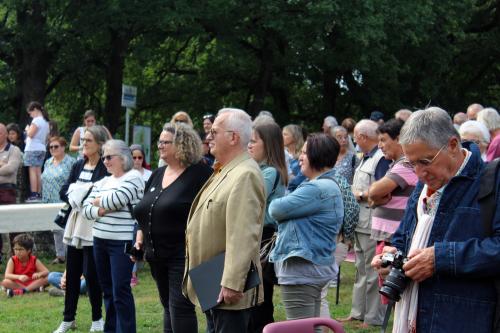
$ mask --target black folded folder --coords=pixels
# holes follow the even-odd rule
[[[221,282],[224,268],[225,252],[222,253],[203,263],[192,269],[188,273],[190,278],[203,312],[204,312],[218,305],[217,301],[221,288]],[[260,284],[260,280],[256,266],[252,263],[248,274],[244,289],[244,291],[254,288]]]

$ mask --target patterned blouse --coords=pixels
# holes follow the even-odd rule
[[[69,177],[72,167],[75,162],[74,158],[66,154],[62,161],[58,165],[54,165],[54,158],[52,157],[47,160],[44,165],[44,170],[41,177],[42,179],[42,202],[47,203],[53,203],[62,202],[60,199],[59,192],[61,188]]]
[[[359,164],[359,160],[356,156],[354,152],[350,151],[348,151],[344,156],[342,160],[333,168],[336,172],[336,173],[345,177],[350,185],[352,185],[354,173],[355,170]]]

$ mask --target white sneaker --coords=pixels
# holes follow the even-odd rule
[[[64,321],[63,320],[57,330],[56,330],[52,333],[65,333],[69,331],[69,330],[73,330],[76,329],[76,322],[74,321],[68,322]]]
[[[103,332],[104,330],[104,322],[102,318],[96,321],[93,321],[90,330],[90,332]]]

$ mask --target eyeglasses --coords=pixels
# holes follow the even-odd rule
[[[158,140],[157,145],[161,147],[162,146],[169,144],[172,144],[173,142],[174,141],[166,140]]]
[[[61,146],[59,145],[51,145],[50,144],[49,149],[57,149]]]
[[[144,158],[141,156],[133,156],[132,158],[135,160],[141,160]]]
[[[105,161],[109,161],[114,157],[119,155],[104,155],[106,156],[102,156],[102,158],[101,158],[103,162]]]
[[[212,127],[209,132],[209,134],[213,137],[214,137],[221,131],[214,130]],[[235,131],[231,130],[225,130],[222,132],[228,132],[235,133]]]
[[[93,139],[89,139],[83,138],[82,141],[84,143],[90,143],[95,141]]]
[[[421,159],[414,162],[410,161],[409,161],[406,157],[404,161],[414,167],[418,166],[422,168],[429,167],[436,159],[443,149],[447,147],[448,145],[449,144],[444,144],[446,145],[443,145],[432,159]]]

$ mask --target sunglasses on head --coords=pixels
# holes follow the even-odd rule
[[[203,117],[204,121],[205,119],[209,119],[213,117],[213,115],[209,114],[205,115]]]

